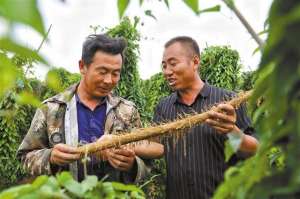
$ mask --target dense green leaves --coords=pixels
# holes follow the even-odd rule
[[[136,23],[133,24],[129,19],[130,18],[124,17],[120,24],[115,27],[108,30],[106,33],[113,37],[122,37],[126,39],[127,43],[127,48],[125,51],[124,61],[121,72],[121,78],[116,89],[114,91],[117,95],[134,102],[137,106],[142,118],[144,118],[146,113],[143,110],[145,102],[145,98],[141,88],[141,81],[138,70],[139,43],[140,39],[140,35],[135,27]],[[139,20],[136,17],[135,20]]]
[[[224,46],[212,46],[204,49],[201,55],[200,74],[201,78],[208,81],[209,83],[218,87],[225,88],[231,90],[238,90],[241,83],[241,66],[238,52],[236,50],[232,50],[230,47]]]
[[[55,198],[70,199],[68,198],[87,199],[111,198],[120,199],[128,198],[139,199],[145,199],[144,193],[140,189],[133,185],[125,185],[120,183],[114,182],[106,182],[98,181],[97,176],[89,176],[83,181],[79,183],[73,179],[69,172],[62,172],[55,177],[57,178],[45,176],[40,176],[31,184],[22,185],[11,188],[4,191],[0,194],[1,199],[38,198]]]
[[[5,54],[1,53],[0,54],[0,98],[4,93],[5,91],[13,86],[16,78],[17,73],[17,69],[15,68],[13,63],[11,61]]]

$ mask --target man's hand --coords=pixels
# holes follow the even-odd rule
[[[123,148],[117,148],[119,149],[108,150],[107,152],[107,156],[108,160],[112,167],[113,167],[118,170],[127,172],[131,170],[131,169],[134,165],[135,161],[135,153],[133,149]]]
[[[77,152],[76,148],[65,144],[56,144],[53,148],[50,157],[50,162],[51,164],[62,165],[68,164],[80,159],[80,153]]]
[[[108,160],[112,167],[113,167],[118,170],[123,171],[130,171],[130,169],[134,166],[135,160],[135,154],[134,149],[127,147],[121,147],[117,149],[106,149],[95,153],[96,157],[99,159],[104,160]],[[110,140],[116,135],[105,135],[101,136],[97,141],[98,142],[105,142]]]
[[[235,124],[237,119],[236,117],[236,113],[234,107],[228,104],[219,104],[218,106],[222,111],[223,112],[209,111],[209,113],[208,113],[210,117],[205,122],[214,128],[219,132],[224,133],[228,133],[234,131],[239,130],[237,126]]]

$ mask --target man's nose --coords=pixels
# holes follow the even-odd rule
[[[166,76],[168,76],[172,75],[173,71],[169,68],[171,67],[166,66],[163,70],[163,74]]]
[[[110,74],[106,74],[104,77],[104,81],[103,79],[104,83],[109,84],[113,83],[112,82],[112,75]]]

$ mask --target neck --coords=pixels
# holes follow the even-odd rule
[[[179,92],[181,102],[185,104],[190,105],[194,102],[196,98],[202,89],[204,85],[204,83],[200,78],[198,75],[193,82],[192,80],[191,86],[185,89],[178,91],[178,94]]]
[[[93,96],[89,94],[83,81],[81,81],[77,89],[77,93],[79,97],[81,102],[92,110],[94,110],[98,104],[102,101],[102,98],[100,98]]]

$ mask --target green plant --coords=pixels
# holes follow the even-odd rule
[[[225,88],[231,90],[237,90],[241,81],[241,66],[238,51],[234,50],[227,46],[212,46],[205,48],[201,54],[200,74],[201,78],[207,80],[209,83],[218,87]]]
[[[54,68],[50,70],[49,70],[46,77],[45,84],[46,84],[48,88],[47,91],[43,94],[42,98],[45,99],[46,99],[53,96],[58,93],[61,92],[73,84],[78,83],[79,83],[81,77],[80,74],[75,73],[71,73],[66,70],[63,68]]]
[[[300,22],[300,1],[294,0],[288,2],[281,0],[274,0],[269,14],[269,34],[257,74],[257,80],[254,87],[254,95],[251,101],[254,107],[257,100],[263,96],[264,100],[260,107],[254,113],[253,120],[257,131],[260,135],[260,146],[259,150],[255,156],[242,163],[238,166],[227,171],[225,181],[218,189],[214,197],[218,199],[229,198],[299,198],[300,187],[299,174],[299,166],[300,162],[299,158],[300,130],[299,126],[300,110],[300,74],[300,50],[299,46]],[[274,158],[274,147],[278,149],[280,155],[278,161],[283,166],[275,167],[270,164],[270,152]]]
[[[160,99],[164,97],[169,95],[171,93],[171,89],[169,88],[167,83],[163,76],[161,72],[154,75],[149,79],[143,81],[142,84],[142,89],[146,99],[146,103],[144,107],[144,110],[147,115],[146,116],[146,120],[144,123],[150,122],[152,119],[155,107],[158,103]]]
[[[136,28],[139,18],[135,18],[133,24],[128,17],[124,17],[118,26],[108,29],[106,33],[113,37],[122,37],[126,39],[127,43],[127,47],[125,51],[125,57],[121,72],[121,78],[116,89],[114,90],[117,95],[122,97],[135,103],[143,120],[147,116],[143,108],[145,104],[145,98],[143,93],[141,89],[141,80],[139,75],[138,68],[137,63],[138,65],[139,47],[140,35]]]
[[[254,88],[254,86],[256,78],[256,71],[245,71],[247,72],[242,72],[241,79],[242,79],[241,83],[239,87],[240,90],[250,90]]]
[[[74,180],[71,175],[67,172],[62,172],[55,177],[51,176],[40,176],[34,180],[33,184],[26,184],[13,187],[4,191],[0,194],[0,198],[20,199],[31,198],[58,198],[67,199],[71,198],[82,199],[89,199],[108,198],[123,199],[130,198],[137,199],[141,199],[145,198],[144,193],[140,189],[133,185],[126,185],[116,182],[108,182],[98,181],[97,176],[87,176],[87,178],[80,183]]]

